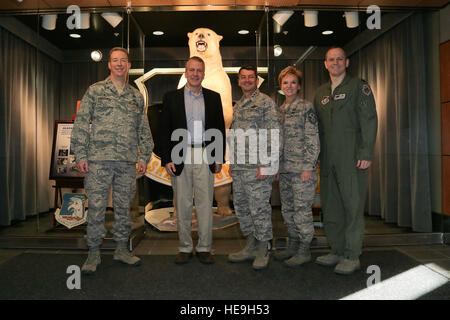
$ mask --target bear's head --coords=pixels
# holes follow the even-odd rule
[[[219,43],[223,37],[216,34],[213,30],[206,28],[197,28],[191,33],[187,34],[189,39],[188,43],[190,51],[190,56],[198,56],[202,58],[209,58],[220,57],[220,47]]]

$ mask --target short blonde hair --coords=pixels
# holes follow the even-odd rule
[[[191,57],[186,61],[185,68],[187,68],[187,65],[189,61],[193,60],[194,61],[198,61],[196,62],[202,63],[204,70],[205,68],[205,64],[204,60],[200,57],[196,56],[193,56]]]
[[[296,77],[297,77],[299,85],[301,86],[302,84],[302,74],[299,70],[292,66],[288,66],[281,71],[278,77],[279,86],[281,87],[282,81],[282,79],[286,76],[290,74],[295,76]]]

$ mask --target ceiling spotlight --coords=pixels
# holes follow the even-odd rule
[[[283,26],[288,19],[294,14],[294,11],[288,10],[284,11],[279,11],[274,14],[272,18],[281,26]]]
[[[57,14],[50,14],[46,15],[43,15],[42,18],[42,28],[46,29],[47,30],[55,30],[56,28],[56,26]]]
[[[73,33],[72,32],[69,36],[73,38],[81,38],[81,35],[79,34]]]
[[[102,57],[102,52],[100,50],[96,50],[91,52],[91,57],[93,61],[97,62],[101,61]]]
[[[90,13],[88,12],[84,13],[81,13],[80,16],[80,29],[89,29],[90,27]]]
[[[153,34],[157,36],[159,36],[164,35],[164,32],[162,31],[154,31]]]
[[[111,13],[102,13],[101,15],[114,29],[123,19],[121,15],[115,12]]]
[[[330,35],[334,33],[334,31],[330,30],[325,30],[327,31],[323,31],[322,34],[325,35]]]
[[[274,56],[277,57],[281,55],[282,53],[282,47],[279,45],[275,45],[274,48]]]
[[[274,32],[274,33],[278,34],[281,33],[282,27],[283,26],[279,25],[275,20],[273,24]]]
[[[318,25],[318,11],[313,11],[305,10],[304,13],[304,25],[307,27],[314,27]]]
[[[243,30],[239,30],[238,33],[242,35],[243,35],[249,34],[249,31],[244,29]]]
[[[348,28],[354,28],[359,26],[359,16],[358,12],[345,12],[345,14],[346,24]]]

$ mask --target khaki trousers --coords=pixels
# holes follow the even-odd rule
[[[198,222],[198,232],[199,240],[196,248],[196,252],[210,252],[212,244],[212,229],[213,215],[212,211],[214,182],[214,177],[208,165],[200,155],[206,149],[202,148],[191,148],[191,164],[185,162],[183,170],[179,176],[171,177],[172,186],[176,203],[179,243],[179,252],[189,253],[193,251],[193,244],[191,231],[193,208],[193,196],[194,198],[196,211]],[[202,159],[199,164],[199,159]]]

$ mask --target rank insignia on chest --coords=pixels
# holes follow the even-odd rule
[[[339,94],[334,96],[334,100],[340,100],[345,99],[346,95],[347,94]]]
[[[330,101],[329,96],[324,96],[321,102],[323,106],[324,105],[326,104]]]

